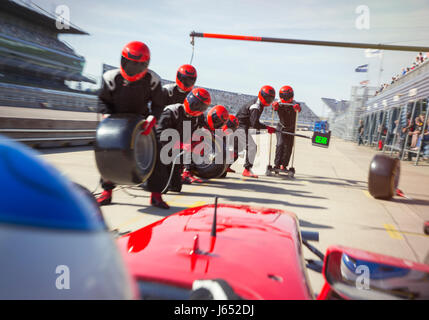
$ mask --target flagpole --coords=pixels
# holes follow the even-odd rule
[[[384,54],[383,56],[383,51],[380,51],[380,66],[378,79],[378,83],[381,88],[382,83],[381,85],[381,76],[383,71],[382,67],[383,59]]]

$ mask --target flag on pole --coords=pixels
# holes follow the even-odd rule
[[[365,57],[368,58],[377,57],[381,57],[382,55],[382,51],[378,49],[366,49],[365,52]]]
[[[358,66],[355,70],[355,72],[367,72],[368,70],[368,64],[366,64],[364,65]]]

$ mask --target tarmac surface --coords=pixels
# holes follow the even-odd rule
[[[171,207],[168,211],[149,206],[149,193],[135,187],[114,191],[112,204],[102,207],[104,217],[110,229],[117,229],[121,232],[138,229],[183,209],[213,203],[216,195],[221,203],[247,204],[262,207],[278,208],[295,213],[299,219],[301,229],[320,232],[320,242],[313,244],[324,253],[330,245],[343,245],[416,261],[429,263],[429,237],[423,233],[423,222],[429,219],[429,164],[423,161],[419,167],[410,162],[401,162],[401,176],[399,186],[409,199],[396,197],[390,201],[377,200],[371,197],[367,190],[367,180],[370,161],[378,151],[333,137],[329,149],[312,146],[310,140],[296,138],[297,145],[294,162],[296,173],[295,178],[280,176],[266,177],[265,172],[269,158],[269,135],[264,133],[256,136],[258,151],[254,172],[260,175],[259,179],[245,178],[241,176],[243,159],[241,158],[231,167],[238,172],[223,179],[206,180],[202,184],[184,185],[181,193],[169,193],[164,196]],[[41,150],[44,159],[55,166],[70,179],[83,185],[92,191],[100,192],[99,177],[94,158],[94,153],[90,147],[80,148],[49,149]],[[319,292],[323,283],[322,275],[309,270],[309,275],[314,291]],[[306,249],[305,258],[316,258]],[[273,159],[275,136],[273,138],[271,159]],[[310,132],[301,131],[302,133],[310,135]]]

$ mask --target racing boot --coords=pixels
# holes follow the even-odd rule
[[[232,167],[227,167],[229,168],[225,171],[228,173],[236,173],[236,171],[232,169],[230,168]]]
[[[184,170],[182,174],[182,184],[192,184],[192,181],[190,172],[186,170]]]
[[[112,200],[112,190],[104,190],[102,193],[96,200],[100,207],[101,206],[102,206],[110,204]]]
[[[273,167],[273,171],[277,174],[279,174],[279,173],[281,170],[281,166],[276,165],[276,166]]]
[[[242,176],[247,177],[258,178],[258,176],[254,174],[251,170],[252,169],[245,169],[242,174]]]
[[[196,183],[201,183],[204,182],[200,179],[191,174],[190,173],[191,183],[198,182]]]
[[[185,184],[191,184],[195,182],[201,183],[203,182],[202,180],[195,177],[190,171],[186,170],[185,169],[182,175],[182,183]]]
[[[158,207],[164,209],[168,209],[170,208],[168,204],[162,199],[162,197],[161,193],[153,192],[151,193],[150,204],[153,206]]]

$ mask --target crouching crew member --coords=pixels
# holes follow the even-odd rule
[[[223,127],[227,122],[229,118],[229,113],[225,107],[221,105],[217,105],[212,108],[209,111],[207,115],[207,121],[208,129],[212,131],[213,132],[218,129],[222,129]]]
[[[251,171],[256,155],[257,147],[252,137],[248,134],[250,128],[255,129],[267,129],[270,134],[275,133],[275,128],[260,123],[260,117],[265,107],[270,106],[275,98],[275,91],[273,87],[267,85],[262,87],[259,92],[258,98],[242,106],[236,115],[239,122],[239,128],[237,134],[241,141],[240,145],[246,145],[246,161],[244,167],[243,176],[248,177],[259,178]]]
[[[157,138],[160,139],[161,133],[167,129],[175,129],[179,133],[180,139],[176,145],[182,145],[190,141],[184,141],[184,121],[191,121],[191,136],[194,131],[205,126],[205,121],[202,121],[201,116],[204,119],[203,113],[206,111],[211,102],[211,98],[209,92],[202,88],[196,88],[189,92],[182,105],[179,103],[166,106],[161,116],[156,129]],[[172,191],[180,192],[183,182],[181,178],[181,163],[175,165],[169,188]],[[170,164],[164,164],[167,169],[163,171],[169,173],[170,175],[172,163]],[[170,141],[161,141],[161,148],[166,145]],[[191,151],[190,145],[188,145],[188,151]],[[159,179],[164,180],[161,176]]]
[[[186,64],[179,67],[176,74],[176,82],[164,85],[163,90],[164,105],[166,106],[179,103],[179,104],[183,104],[185,99],[190,91],[192,90],[197,79],[197,71],[192,65]],[[181,165],[176,165],[172,183],[177,183],[175,184],[170,184],[169,190],[173,191],[180,192],[182,183],[191,184],[193,182],[202,181],[194,177],[191,171],[191,164],[186,164],[185,166]],[[182,175],[183,167],[185,167],[185,171],[183,173],[182,182],[180,185],[175,180],[178,174]],[[204,116],[200,115],[198,121],[204,124]],[[186,156],[190,156],[189,152]]]
[[[274,170],[282,170],[287,171],[294,143],[294,136],[280,133],[280,131],[284,131],[292,133],[295,133],[296,123],[296,116],[301,110],[300,104],[293,100],[294,94],[292,87],[288,86],[283,86],[279,91],[280,102],[288,105],[279,106],[279,102],[273,102],[273,109],[278,112],[279,120],[277,127],[276,138],[277,139],[274,166]]]
[[[120,69],[111,70],[104,73],[102,89],[99,94],[99,100],[102,113],[107,114],[124,113],[139,114],[145,117],[152,115],[159,119],[164,107],[161,83],[160,78],[157,74],[148,68],[150,60],[150,50],[144,43],[137,41],[128,43],[123,49],[120,66]],[[168,205],[162,200],[161,193],[164,186],[161,181],[157,181],[153,179],[149,179],[147,184],[148,189],[151,193],[150,203],[154,206],[168,209]],[[111,203],[112,199],[112,191],[115,187],[114,183],[102,180],[102,186],[104,190],[101,195],[97,199],[98,205],[106,205]],[[160,169],[158,161],[155,166],[155,171]],[[147,107],[149,102],[151,102],[151,108]]]

